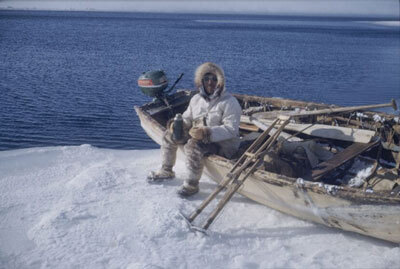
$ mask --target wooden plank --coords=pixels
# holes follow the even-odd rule
[[[379,144],[379,140],[377,140],[366,144],[360,143],[354,143],[342,151],[336,154],[332,158],[327,161],[321,163],[316,167],[312,170],[312,180],[317,181],[325,175],[337,168],[346,162],[352,159],[371,148]]]
[[[289,123],[285,128],[285,130],[289,130],[299,132],[312,136],[338,140],[345,141],[363,143],[369,143],[375,135],[376,131],[355,128],[335,126],[319,124],[305,124]],[[265,122],[269,122],[269,120]]]
[[[251,124],[252,124],[258,127],[262,130],[264,131],[269,128],[270,124],[265,123],[260,121],[253,117],[242,115],[240,121],[244,123]],[[282,131],[279,136],[284,138],[285,139],[289,139],[289,141],[301,141],[301,139],[297,137],[291,137],[293,136],[289,134]],[[271,131],[271,135],[273,135],[276,131],[276,129],[274,127]]]
[[[260,128],[252,124],[244,123],[245,122],[240,122],[239,128],[245,130],[253,132],[257,132],[261,129]]]

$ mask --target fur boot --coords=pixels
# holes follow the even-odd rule
[[[177,193],[182,197],[187,197],[191,196],[195,194],[199,191],[199,189],[198,185],[196,186],[186,185],[185,183],[178,189]]]

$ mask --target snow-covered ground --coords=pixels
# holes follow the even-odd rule
[[[216,187],[212,181],[203,177],[201,184],[201,192],[188,200],[179,198],[175,193],[182,180],[184,166],[182,162],[177,163],[177,179],[162,184],[150,185],[144,180],[149,170],[158,167],[160,160],[160,150],[129,151],[100,149],[85,145],[77,147],[57,147],[25,149],[0,152],[0,268],[398,268],[400,261],[400,246],[357,234],[345,232],[296,219],[255,203],[239,195],[235,196],[209,230],[208,235],[190,231],[185,221],[180,217],[179,212],[189,213]]]

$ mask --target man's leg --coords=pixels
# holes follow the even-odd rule
[[[177,148],[177,144],[172,140],[171,133],[167,130],[164,134],[161,148],[162,156],[162,168],[157,171],[153,171],[149,173],[148,180],[151,181],[155,181],[167,179],[171,179],[175,177],[175,174],[172,169],[175,164],[176,160]]]
[[[201,142],[194,139],[189,139],[187,143],[185,144],[184,149],[186,157],[186,164],[187,174],[183,184],[177,192],[182,196],[189,196],[194,194],[199,191],[199,181],[201,177],[203,171],[204,165],[204,155],[211,153],[217,153],[217,148],[215,144],[205,144]]]

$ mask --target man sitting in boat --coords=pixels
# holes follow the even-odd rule
[[[225,78],[223,70],[217,65],[210,62],[206,62],[197,68],[194,81],[199,93],[192,97],[188,107],[181,117],[183,117],[184,135],[180,140],[175,140],[173,134],[174,122],[170,123],[164,135],[161,148],[162,152],[162,166],[160,170],[156,171],[152,171],[148,177],[148,181],[157,181],[174,178],[173,166],[175,165],[177,148],[178,144],[184,144],[184,150],[186,157],[186,165],[187,173],[182,186],[178,189],[178,194],[185,197],[195,194],[199,191],[199,181],[201,177],[204,165],[204,156],[211,154],[218,154],[230,159],[237,151],[240,143],[239,136],[239,127],[241,112],[241,108],[236,98],[225,91]]]

